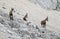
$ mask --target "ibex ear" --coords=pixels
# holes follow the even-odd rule
[[[26,17],[28,17],[28,13],[26,13]]]
[[[25,14],[28,15],[28,13]]]
[[[47,19],[48,22],[48,15],[46,19]]]

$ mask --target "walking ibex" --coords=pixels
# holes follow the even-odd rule
[[[23,18],[24,21],[27,21],[27,19],[26,19],[28,16],[27,12],[26,14]]]
[[[13,13],[12,13],[14,9],[12,7],[9,13],[10,20],[13,20]]]
[[[41,21],[41,25],[42,27],[46,27],[46,21],[48,21],[48,17],[46,18],[45,19]]]

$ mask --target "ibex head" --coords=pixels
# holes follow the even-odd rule
[[[46,21],[48,21],[48,15],[45,20]]]
[[[26,14],[23,18],[23,20],[27,21],[26,17],[27,19],[28,17],[28,13],[26,13]]]
[[[15,10],[13,9],[15,8],[11,8],[11,11]]]

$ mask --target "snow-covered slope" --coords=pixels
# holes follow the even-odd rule
[[[56,9],[57,4],[57,0],[28,0],[31,1],[32,3],[39,4],[42,8],[49,9]]]
[[[18,1],[18,0],[13,0],[13,1],[12,0],[7,0],[5,1],[5,0],[1,0],[0,2],[2,3],[0,5],[2,7],[2,6],[5,7],[6,9],[1,9],[4,10],[8,14],[9,11],[10,11],[10,8],[12,8],[13,7],[15,9],[14,16],[16,15],[17,18],[22,18],[26,13],[28,13],[28,21],[31,21],[31,22],[40,26],[40,21],[46,18],[48,15],[49,21],[48,21],[47,27],[51,26],[50,27],[53,27],[52,30],[56,31],[55,30],[60,30],[60,19],[57,18],[60,18],[60,12],[54,11],[53,10],[46,10],[40,7],[39,5],[35,5],[35,4],[31,3],[28,0],[20,0]],[[19,14],[17,15],[17,13]],[[20,4],[18,5],[18,4]],[[20,15],[19,15],[20,14]],[[54,28],[54,29],[53,29]]]
[[[27,0],[18,0],[20,1],[16,0],[11,1],[13,0],[1,0],[0,3],[1,8],[4,7],[7,9],[1,9],[4,10],[8,15],[8,12],[11,10],[9,9],[13,7],[15,9],[14,16],[16,15],[17,18],[22,18],[27,12],[29,16],[28,19],[28,21],[32,21],[32,23],[34,23],[38,25],[40,25],[40,21],[46,18],[47,15],[49,19],[48,25],[50,25],[46,27],[52,26],[50,27],[54,27],[54,29],[52,28],[55,32],[55,30],[60,30],[60,19],[57,18],[60,18],[60,13],[59,15],[60,12],[55,11],[51,10],[46,10],[42,8],[38,5],[36,5],[32,3],[31,3]],[[20,13],[17,15],[15,14]],[[18,6],[18,4],[19,4],[19,5]],[[20,14],[20,15],[19,16],[19,14]]]
[[[60,19],[59,18],[60,18],[60,12],[57,11],[53,11],[53,10],[46,10],[40,7],[38,4],[36,5],[30,2],[28,0],[19,0],[19,1],[18,0],[0,0],[0,17],[1,19],[0,19],[0,24],[2,24],[3,25],[1,29],[3,32],[8,33],[7,37],[9,35],[11,35],[12,32],[12,37],[8,37],[12,39],[15,39],[14,36],[18,37],[16,39],[22,38],[21,39],[28,39],[28,37],[31,39],[38,39],[41,38],[42,39],[40,36],[41,31],[40,30],[41,29],[41,25],[40,25],[41,20],[45,19],[48,16],[48,22],[47,22],[47,25],[46,28],[47,30],[49,32],[48,30],[56,32],[58,31],[59,32],[60,31]],[[14,8],[15,11],[13,12],[13,15],[14,15],[14,21],[11,21],[9,20],[9,17],[8,15],[11,8]],[[28,22],[25,22],[22,19],[26,13],[28,13]],[[27,25],[28,22],[31,22],[31,24],[30,25]],[[47,37],[51,35],[49,33],[47,33]],[[36,29],[36,26],[40,28]],[[14,28],[11,28],[11,26]],[[21,37],[21,35],[24,35]],[[38,34],[36,35],[36,33]],[[13,23],[13,26],[12,26]],[[55,39],[55,38],[52,38]],[[15,29],[15,28],[17,28]],[[28,33],[26,34],[26,33]],[[27,37],[27,36],[29,36]],[[56,37],[54,36],[54,37]],[[0,25],[1,26],[1,25]],[[25,32],[25,33],[24,33]],[[27,34],[28,34],[28,35]],[[48,35],[49,34],[49,35]],[[55,34],[54,34],[55,35]],[[30,35],[31,35],[31,36]],[[36,35],[36,36],[35,36]],[[13,38],[12,38],[13,37]]]
[[[47,29],[40,27],[38,25],[27,22],[23,21],[22,19],[16,18],[14,16],[14,20],[12,21],[13,20],[9,20],[8,16],[7,18],[8,14],[1,10],[0,11],[0,38],[2,39],[56,39],[60,37],[60,32],[51,31]],[[15,16],[16,16],[16,15],[15,14]],[[55,38],[53,38],[53,37],[54,37]]]
[[[60,0],[28,0],[31,2],[35,4],[39,4],[42,8],[48,9],[52,10],[51,9],[60,11]]]

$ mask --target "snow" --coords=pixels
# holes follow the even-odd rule
[[[38,4],[42,7],[46,9],[56,9],[57,4],[57,0],[28,0],[31,1],[33,3]]]
[[[27,0],[19,0],[19,1],[18,0],[0,0],[0,31],[4,33],[2,33],[3,35],[2,35],[3,37],[1,37],[2,38],[5,39],[5,35],[4,34],[6,34],[6,36],[7,38],[6,39],[56,39],[57,37],[60,37],[60,19],[57,19],[60,18],[60,12],[57,11],[54,11],[54,10],[47,10],[42,8],[42,9],[40,5],[37,4],[36,6],[36,5]],[[40,22],[48,16],[48,22],[47,22],[46,28],[42,28]],[[14,8],[13,17],[14,17],[14,20],[13,21],[9,19],[9,12],[12,7]],[[22,19],[25,16],[26,13],[28,13],[28,21],[26,22]],[[3,7],[5,7],[3,8]],[[27,25],[27,24],[29,24]],[[45,32],[43,33],[43,32]],[[19,5],[18,4],[19,4]],[[1,35],[1,34],[0,35]],[[4,37],[4,38],[3,37]]]
[[[60,11],[60,0],[29,0],[30,2],[36,4],[37,6],[37,4],[41,6],[41,7],[45,9],[48,9],[53,10],[51,9],[55,10]]]

